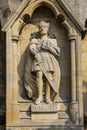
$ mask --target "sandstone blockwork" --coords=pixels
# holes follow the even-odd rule
[[[30,1],[24,0],[22,2],[18,2],[18,6],[20,3],[20,7],[15,12],[16,5],[17,0],[11,0],[14,2],[9,6],[8,6],[2,10],[0,8],[0,17],[1,21],[0,30],[0,130],[48,130],[55,130],[59,129],[64,130],[84,130],[84,116],[85,118],[85,125],[86,127],[87,117],[87,71],[87,35],[86,31],[84,27],[80,22],[85,22],[85,20],[87,9],[85,2],[82,3],[82,7],[77,1],[70,1],[64,0],[66,1],[44,0],[39,0],[35,1],[35,0]],[[31,37],[35,37],[37,40],[37,35],[39,30],[38,26],[39,26],[41,20],[45,20],[50,22],[49,36],[51,36],[57,40],[57,43],[60,48],[60,56],[58,60],[61,72],[61,76],[59,93],[58,102],[51,104],[47,104],[43,102],[37,105],[36,106],[32,99],[29,99],[26,90],[24,86],[24,77],[27,51],[29,47],[30,43]],[[43,97],[45,92],[45,87],[43,90]],[[7,8],[9,14],[5,13]],[[46,81],[45,76],[44,81],[44,85]],[[12,6],[13,3],[15,6]],[[72,8],[75,7],[75,10]]]

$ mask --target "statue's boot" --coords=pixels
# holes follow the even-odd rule
[[[35,104],[37,105],[42,102],[42,97],[40,97],[36,99]]]

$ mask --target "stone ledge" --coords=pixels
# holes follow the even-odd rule
[[[27,101],[23,102],[19,102],[19,105],[20,111],[28,111],[30,108],[32,103],[30,101]],[[58,107],[58,111],[67,111],[69,109],[70,103],[57,103]],[[32,104],[36,106],[34,103]]]
[[[6,127],[6,130],[10,130],[8,129],[12,130],[16,130],[14,129],[21,130],[84,130],[84,127],[76,126],[60,126],[56,125],[58,126],[50,126],[38,127],[40,126],[36,127],[21,127],[23,126],[19,127]]]

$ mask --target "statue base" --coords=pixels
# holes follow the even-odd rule
[[[57,119],[58,119],[58,104],[56,103],[57,104],[52,103],[54,104],[47,104],[43,103],[38,105],[32,104],[31,105],[31,119],[34,120],[47,120],[45,119],[49,120],[53,120],[54,118],[54,120]]]
[[[40,105],[35,105],[33,102],[32,104],[29,100],[25,102],[21,101],[19,105],[20,107],[20,122],[17,124],[10,124],[6,125],[6,130],[35,130],[84,130],[84,126],[80,124],[74,124],[71,120],[69,116],[69,111],[68,111],[70,104],[66,103],[57,103],[49,104],[43,103],[45,102],[38,104]]]

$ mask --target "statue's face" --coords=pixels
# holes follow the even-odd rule
[[[39,28],[40,32],[40,34],[44,35],[48,33],[49,27],[45,25],[41,25]]]
[[[48,33],[49,27],[48,23],[46,23],[42,22],[39,27],[40,33],[42,35],[46,35]]]

